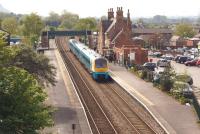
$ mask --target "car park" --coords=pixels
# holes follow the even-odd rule
[[[198,60],[199,59],[194,59],[190,61],[186,61],[184,64],[187,66],[195,66]]]
[[[156,63],[148,62],[147,62],[143,64],[143,67],[151,71],[154,71],[156,67]]]

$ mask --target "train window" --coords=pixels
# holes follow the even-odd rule
[[[97,68],[106,68],[107,66],[107,61],[104,59],[99,59],[95,60],[96,69]]]

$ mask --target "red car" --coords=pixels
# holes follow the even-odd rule
[[[184,64],[187,66],[195,66],[198,60],[199,59],[194,59],[190,61],[186,61]]]
[[[200,59],[198,59],[197,63],[196,61],[196,66],[200,66]]]

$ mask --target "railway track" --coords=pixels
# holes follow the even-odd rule
[[[134,104],[132,100],[130,103],[131,98],[133,100],[133,99],[126,91],[125,93],[123,88],[116,83],[112,81],[113,82],[106,82],[102,84],[100,84],[101,87],[103,92],[106,94],[109,99],[113,104],[122,116],[126,119],[130,126],[131,127],[135,129],[136,133],[141,134],[148,134],[161,133],[165,133],[156,122],[152,122],[153,118],[149,115],[150,114],[144,111],[146,110],[142,108],[136,101]]]
[[[61,39],[57,39],[57,46],[68,69],[72,78],[72,80],[76,88],[82,102],[85,108],[88,119],[92,130],[94,134],[112,134],[116,133],[121,134],[156,134],[154,133],[164,134],[165,132],[151,116],[148,112],[143,112],[146,110],[140,107],[137,101],[134,102],[134,99],[129,96],[119,85],[114,82],[98,83],[92,80],[90,75],[86,72],[84,68],[80,67],[80,63],[75,59],[66,47],[66,43]]]
[[[66,66],[69,71],[71,78],[74,84],[76,89],[83,104],[86,111],[91,128],[94,134],[112,134],[117,133],[110,121],[104,112],[101,106],[97,101],[92,93],[90,88],[85,82],[80,74],[76,68],[70,60],[67,54],[68,52],[62,46],[62,42],[59,41],[61,40],[57,40],[56,43],[62,57]]]

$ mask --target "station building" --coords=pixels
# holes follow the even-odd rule
[[[99,28],[98,42],[97,49],[99,53],[105,56],[111,57],[117,62],[125,65],[134,63],[137,64],[143,64],[143,63],[148,61],[148,51],[144,49],[136,42],[132,39],[132,23],[130,19],[130,14],[128,9],[127,17],[124,17],[122,7],[117,7],[116,16],[114,16],[114,13],[113,8],[108,9],[108,18],[100,21]]]

